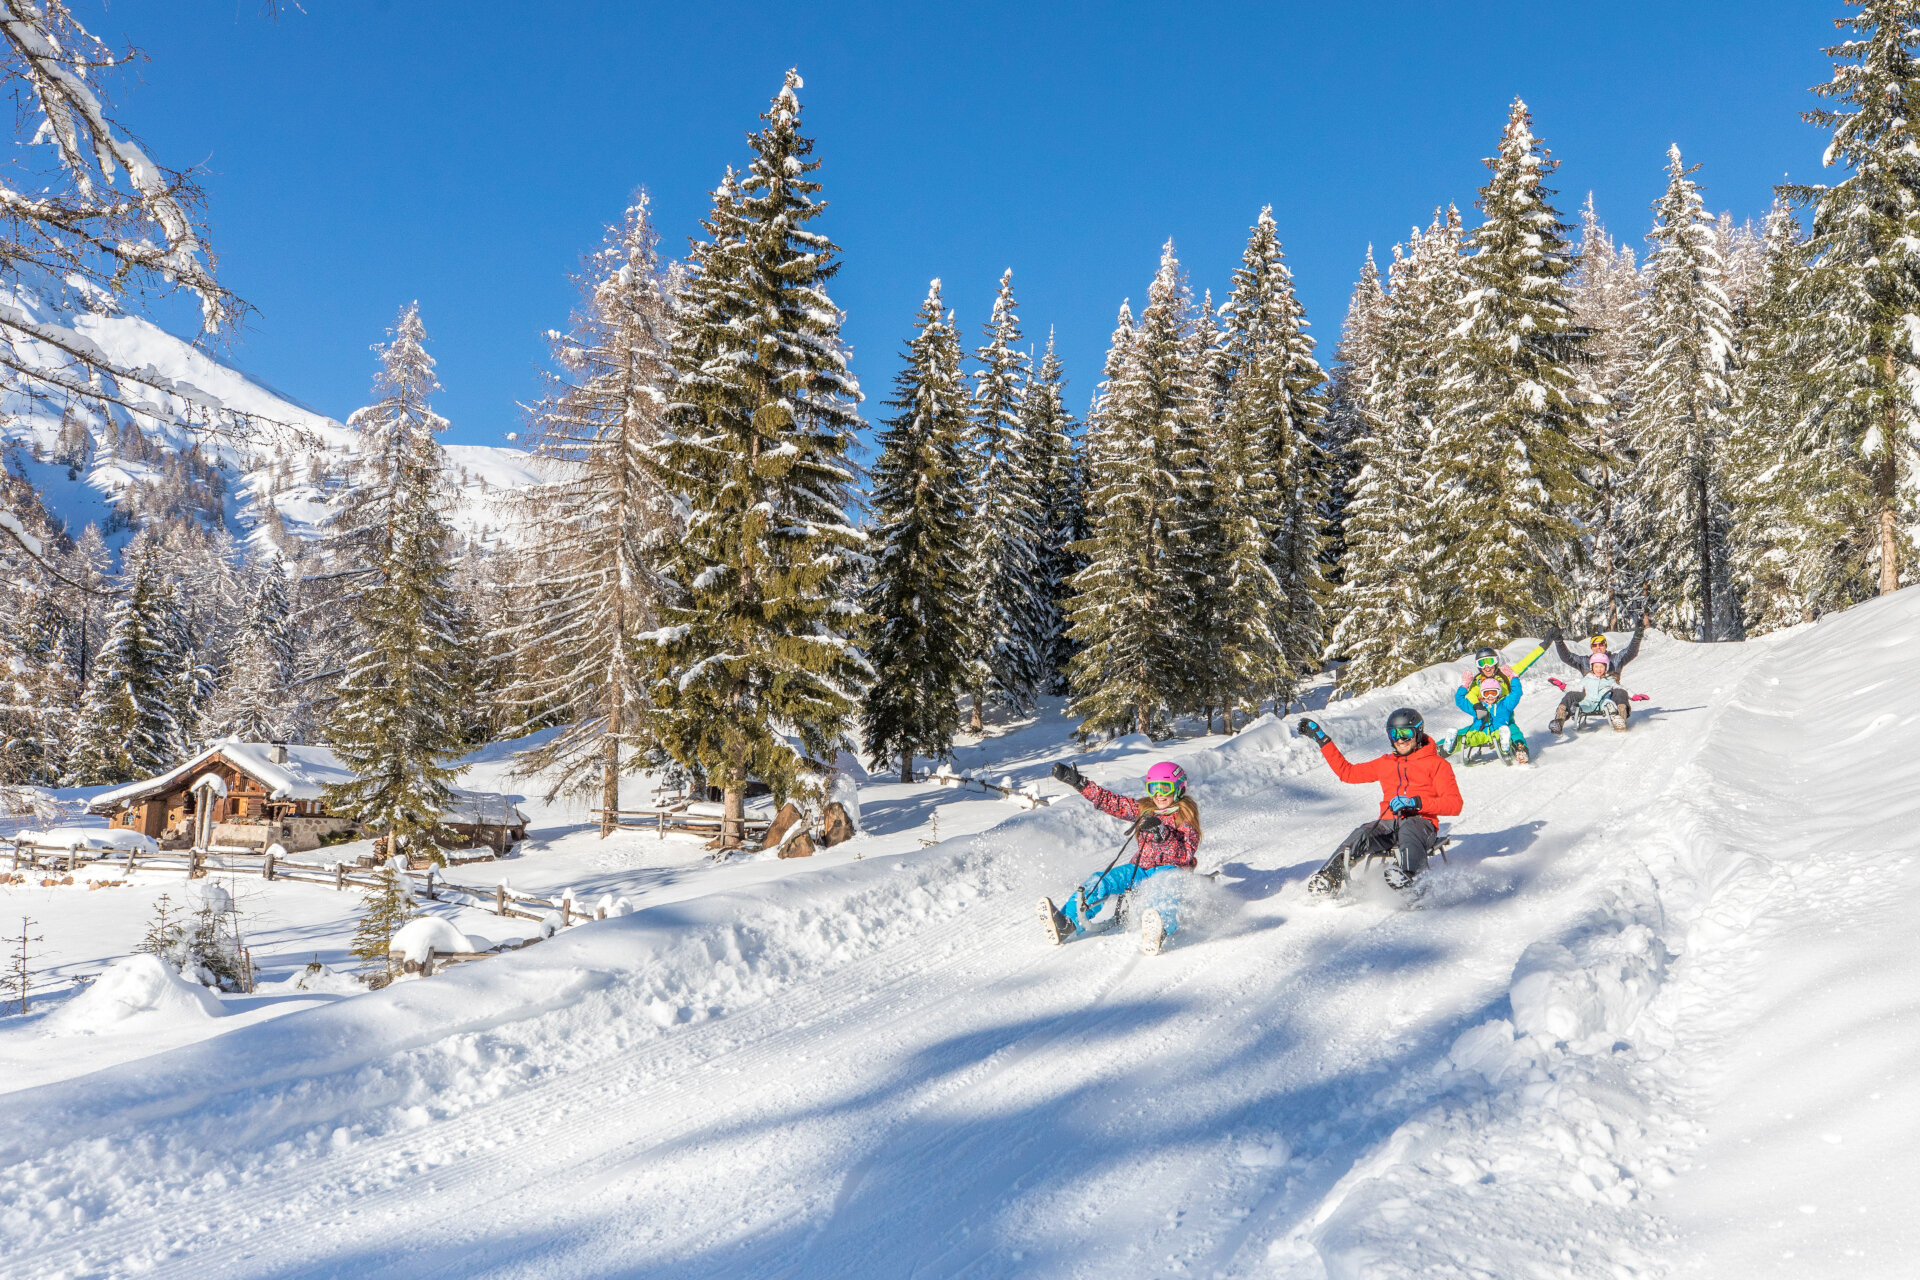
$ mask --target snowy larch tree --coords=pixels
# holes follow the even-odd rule
[[[449,425],[428,402],[438,387],[416,303],[402,309],[390,343],[381,348],[382,371],[375,381],[376,401],[348,417],[362,438],[359,481],[335,517],[328,539],[339,568],[354,583],[345,605],[356,641],[339,682],[328,725],[329,741],[354,780],[327,788],[329,810],[354,818],[389,838],[389,852],[437,856],[440,824],[455,772],[450,763],[462,750],[462,711],[465,698],[462,614],[452,581],[452,534],[444,512],[450,496],[438,434]]]
[[[547,395],[528,411],[534,452],[547,477],[516,501],[536,582],[506,606],[515,676],[509,700],[521,714],[565,726],[519,761],[520,771],[545,781],[549,803],[560,795],[599,795],[602,837],[614,830],[622,777],[643,763],[651,741],[648,730],[650,653],[641,638],[657,630],[669,587],[664,574],[678,530],[665,481],[666,408],[672,394],[672,282],[662,265],[644,191],[579,272],[580,301],[569,333],[551,335],[558,373],[549,378]]]
[[[1852,36],[1824,50],[1835,61],[1833,78],[1814,92],[1835,105],[1806,112],[1806,120],[1833,132],[1823,162],[1843,168],[1849,175],[1832,185],[1784,189],[1792,196],[1812,202],[1807,286],[1819,299],[1808,311],[1821,357],[1810,372],[1810,412],[1805,441],[1816,448],[1841,443],[1870,482],[1876,507],[1878,590],[1884,595],[1900,588],[1902,559],[1909,551],[1906,527],[1916,483],[1915,453],[1920,449],[1920,412],[1913,389],[1920,381],[1920,200],[1920,139],[1914,128],[1920,108],[1920,0],[1847,0],[1859,13],[1834,21]]]
[[[782,797],[807,788],[816,768],[831,766],[872,670],[853,644],[864,619],[853,596],[856,575],[866,562],[866,539],[846,516],[854,472],[849,462],[860,394],[840,336],[841,314],[825,290],[838,265],[836,246],[809,225],[823,212],[810,141],[800,133],[799,75],[791,71],[751,143],[755,156],[744,182],[721,184],[683,297],[673,355],[676,387],[665,450],[673,495],[685,510],[686,528],[674,564],[677,598],[652,636],[658,659],[653,695],[659,741],[684,766],[700,773],[724,793],[724,846],[739,845],[746,785],[757,778]]]
[[[1437,651],[1449,654],[1537,632],[1569,602],[1569,576],[1578,556],[1576,515],[1590,498],[1579,469],[1590,461],[1583,445],[1595,407],[1576,362],[1579,333],[1571,312],[1567,278],[1574,266],[1563,223],[1543,182],[1556,165],[1534,136],[1526,104],[1515,100],[1478,203],[1487,220],[1472,233],[1466,266],[1468,286],[1448,348],[1449,371],[1440,386],[1442,404],[1428,465],[1438,557],[1435,579],[1447,587],[1438,615]]]
[[[987,343],[978,349],[972,410],[971,446],[977,498],[970,533],[972,574],[977,595],[973,609],[975,682],[970,729],[980,731],[985,698],[997,695],[1018,715],[1030,709],[1042,678],[1043,614],[1040,557],[1044,507],[1039,478],[1030,471],[1031,456],[1019,411],[1028,374],[1018,346],[1022,339],[1009,270],[1003,273],[985,332]]]
[[[1668,152],[1667,187],[1654,209],[1639,345],[1646,359],[1634,382],[1634,403],[1626,424],[1639,459],[1632,480],[1643,504],[1641,542],[1650,601],[1657,618],[1668,630],[1710,640],[1737,635],[1738,616],[1729,592],[1725,545],[1728,512],[1723,459],[1733,351],[1732,323],[1713,219],[1706,211],[1698,187],[1676,144]]]
[[[889,404],[896,412],[879,436],[880,455],[871,472],[874,564],[863,605],[874,621],[866,649],[875,677],[864,698],[861,719],[867,753],[876,769],[898,764],[901,782],[912,782],[914,757],[948,758],[960,720],[959,699],[969,674],[968,654],[978,603],[970,538],[977,515],[971,483],[975,472],[968,445],[968,397],[961,370],[961,350],[935,280],[921,309]]]
[[[255,568],[254,587],[222,680],[212,694],[199,723],[199,738],[204,741],[233,735],[247,741],[299,741],[306,711],[295,671],[295,648],[284,568],[276,557]]]

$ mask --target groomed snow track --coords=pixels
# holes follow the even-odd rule
[[[1202,865],[1224,873],[1189,900],[1188,926],[1164,955],[1144,959],[1127,931],[1051,948],[1038,935],[1031,903],[1104,863],[1120,828],[1076,801],[1016,816],[981,836],[639,911],[511,956],[250,1028],[75,1081],[14,1093],[0,1125],[0,1276],[662,1277],[1625,1276],[1697,1270],[1703,1227],[1677,1224],[1666,1199],[1700,1159],[1726,1058],[1754,1009],[1770,921],[1791,910],[1795,827],[1753,779],[1792,762],[1795,740],[1767,736],[1780,670],[1896,660],[1884,638],[1920,635],[1920,598],[1907,593],[1772,641],[1700,647],[1651,636],[1630,683],[1652,695],[1627,732],[1550,738],[1551,689],[1532,679],[1520,712],[1537,764],[1466,768],[1453,859],[1413,907],[1376,884],[1331,903],[1308,902],[1302,881],[1378,797],[1337,783],[1291,726],[1265,720],[1224,745],[1181,752],[1205,811]],[[1452,671],[1438,668],[1319,717],[1353,755],[1378,750],[1385,711],[1408,702],[1449,727]],[[1920,694],[1896,686],[1826,710],[1846,733],[1884,713],[1920,720]],[[1104,780],[1137,777],[1144,753],[1093,769]],[[1738,824],[1751,819],[1776,843],[1760,857]],[[1814,815],[1830,839],[1839,811]]]

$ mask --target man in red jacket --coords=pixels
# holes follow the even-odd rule
[[[1358,765],[1349,762],[1317,723],[1305,717],[1298,724],[1298,733],[1319,743],[1323,757],[1342,781],[1352,783],[1379,782],[1383,794],[1378,820],[1361,825],[1346,838],[1325,865],[1307,881],[1308,892],[1319,896],[1337,891],[1345,881],[1348,865],[1373,853],[1393,853],[1398,861],[1386,869],[1387,884],[1396,889],[1408,887],[1427,867],[1428,858],[1438,843],[1438,818],[1462,813],[1462,801],[1450,764],[1438,754],[1418,712],[1404,707],[1390,714],[1387,724],[1392,752]]]

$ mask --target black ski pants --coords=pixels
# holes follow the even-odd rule
[[[1344,876],[1343,866],[1348,860],[1358,863],[1371,853],[1393,854],[1401,869],[1411,875],[1423,872],[1439,841],[1437,823],[1423,817],[1409,816],[1372,821],[1355,828],[1336,850],[1322,869],[1337,880]]]

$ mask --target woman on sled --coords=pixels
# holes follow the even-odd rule
[[[1202,832],[1197,804],[1186,793],[1186,772],[1172,762],[1160,762],[1147,771],[1145,798],[1137,800],[1117,794],[1086,779],[1074,766],[1064,763],[1053,765],[1052,776],[1074,787],[1103,813],[1133,823],[1132,838],[1138,843],[1133,857],[1089,878],[1057,908],[1049,897],[1040,901],[1040,915],[1050,940],[1057,944],[1085,933],[1108,901],[1134,890],[1149,904],[1140,917],[1142,949],[1155,955],[1177,928],[1178,885],[1186,877],[1172,874],[1193,869]]]

